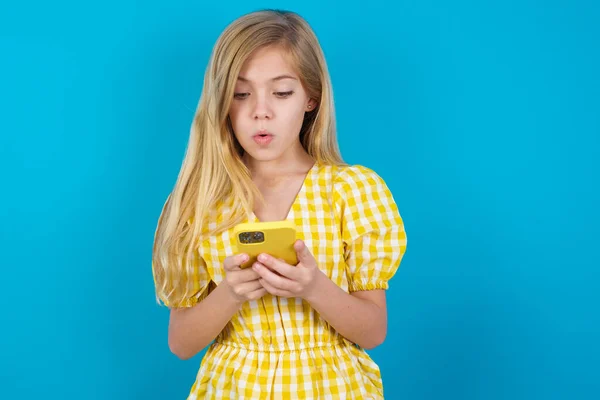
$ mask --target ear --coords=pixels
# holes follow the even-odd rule
[[[306,107],[305,106],[305,111],[308,112],[312,111],[316,108],[317,104],[317,101],[311,98],[308,103]]]

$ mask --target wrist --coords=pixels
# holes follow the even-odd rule
[[[304,297],[307,302],[311,304],[317,302],[319,298],[325,291],[325,285],[329,279],[321,270],[317,268],[315,278],[309,289]]]
[[[229,304],[234,307],[238,308],[242,306],[243,302],[243,300],[237,297],[231,285],[227,284],[229,283],[224,279],[221,283],[220,285],[224,291],[226,295]]]

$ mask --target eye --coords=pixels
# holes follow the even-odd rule
[[[286,98],[290,96],[295,92],[293,91],[288,91],[286,92],[275,92],[275,95],[278,97],[282,98]]]
[[[234,99],[242,100],[249,96],[249,93],[234,93]]]

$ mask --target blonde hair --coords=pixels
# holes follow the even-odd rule
[[[198,265],[196,251],[202,237],[218,234],[241,222],[252,212],[256,200],[262,200],[262,196],[253,183],[249,171],[242,160],[243,150],[235,138],[228,115],[236,81],[243,64],[254,51],[267,46],[278,46],[290,56],[308,96],[318,102],[315,109],[307,113],[300,132],[301,145],[318,164],[343,165],[337,142],[332,87],[324,55],[316,36],[306,21],[296,13],[276,10],[262,10],[245,15],[232,22],[218,38],[205,73],[203,89],[192,123],[187,150],[175,186],[166,201],[159,218],[153,245],[152,264],[158,302],[162,299],[168,304],[178,304],[188,298],[196,288],[189,281]],[[207,221],[211,209],[228,198],[231,212],[218,226],[208,226]]]

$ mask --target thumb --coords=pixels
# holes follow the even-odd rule
[[[309,249],[303,241],[299,239],[295,242],[294,247],[296,251],[298,257],[298,261],[304,264],[308,263],[312,263],[314,262],[314,258]]]
[[[245,253],[241,253],[236,256],[235,265],[236,268],[241,266],[248,261],[250,257],[246,254]]]
[[[224,263],[224,268],[227,270],[231,271],[236,269],[242,264],[247,261],[248,261],[249,258],[247,254],[242,253],[226,258],[226,259]]]

